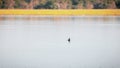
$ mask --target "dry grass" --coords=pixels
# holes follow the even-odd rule
[[[99,9],[95,10],[95,9],[90,10],[90,9],[76,10],[26,10],[18,9],[16,10],[12,9],[14,10],[10,9],[9,11],[8,9],[4,10],[6,9],[2,10],[4,9],[0,10],[0,15],[75,15],[79,16],[86,15],[91,15],[98,16],[96,15],[109,16],[120,16],[120,10],[118,9],[113,9],[115,10],[111,9]]]

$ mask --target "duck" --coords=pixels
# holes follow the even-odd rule
[[[71,39],[69,37],[68,40],[69,44],[71,41]]]

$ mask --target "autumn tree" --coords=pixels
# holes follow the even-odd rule
[[[13,8],[20,9],[113,9],[120,8],[120,0],[0,0],[0,8],[7,9],[15,9]]]
[[[0,0],[0,8],[7,9],[13,9],[15,4],[15,1],[13,0]]]
[[[119,8],[120,10],[120,0],[115,0],[117,8]]]
[[[2,8],[3,4],[3,2],[4,1],[0,0],[0,8]]]

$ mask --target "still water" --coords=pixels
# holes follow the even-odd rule
[[[59,16],[61,17],[55,16],[0,16],[0,68],[120,68],[120,17],[104,17],[100,16],[96,17],[84,16],[71,16],[67,17]],[[68,38],[71,38],[71,43],[67,42]]]

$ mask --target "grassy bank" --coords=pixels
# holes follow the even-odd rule
[[[79,15],[77,16],[86,15],[95,15],[95,16],[99,15],[112,16],[120,16],[120,10],[119,9],[111,10],[113,9],[108,9],[100,10],[102,9],[93,10],[95,9],[89,10],[91,9],[77,10],[20,10],[22,9],[18,10],[20,9],[14,10],[10,10],[6,9],[8,10],[0,10],[0,15]]]

